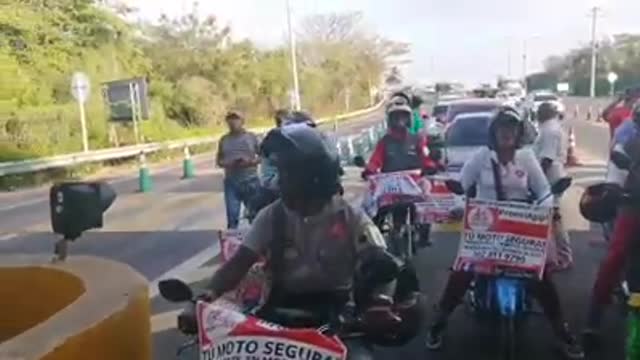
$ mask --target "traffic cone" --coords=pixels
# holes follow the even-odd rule
[[[567,156],[567,166],[578,166],[581,164],[580,163],[575,154],[576,141],[574,132],[572,126],[569,130],[569,144]]]
[[[139,191],[143,193],[151,191],[153,186],[151,175],[146,163],[146,156],[143,150],[139,157]]]
[[[592,114],[592,106],[589,106],[587,114],[587,118],[586,119],[587,121],[591,120]]]
[[[190,155],[190,151],[188,146],[185,146],[184,149],[183,171],[183,179],[187,179],[194,178],[195,176],[195,169],[193,161]]]
[[[598,122],[602,122],[603,120],[601,115],[602,113],[601,107],[598,107],[596,115],[596,121]]]

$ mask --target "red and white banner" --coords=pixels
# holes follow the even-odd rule
[[[551,227],[551,208],[538,206],[520,203],[491,201],[487,200],[469,199],[465,209],[463,230],[457,257],[454,264],[454,270],[465,271],[471,271],[483,274],[499,274],[506,270],[511,274],[520,274],[524,276],[542,278],[550,241]]]
[[[317,359],[328,360],[346,360],[347,351],[343,343],[337,337],[324,335],[314,329],[289,329],[266,322],[254,317],[245,315],[223,302],[217,301],[211,304],[199,301],[196,307],[197,313],[200,360],[297,360],[306,359],[313,360]]]
[[[380,208],[386,207],[391,205],[405,203],[414,203],[424,200],[424,195],[422,187],[418,184],[420,177],[419,172],[413,171],[396,172],[372,175],[368,177],[368,188],[364,198],[362,206],[365,211],[370,217],[374,217]]]
[[[246,311],[250,312],[257,311],[266,302],[270,292],[270,279],[264,259],[252,266],[245,277],[237,287],[223,295],[224,299],[239,306]],[[241,230],[227,230],[225,231],[219,231],[219,237],[222,261],[227,262],[239,248],[242,243],[245,233]]]
[[[415,204],[416,210],[416,222],[426,224],[441,223],[451,223],[458,221],[451,218],[450,213],[454,208],[461,208],[465,205],[463,198],[451,192],[447,187],[445,183],[446,178],[434,176],[424,178],[420,180],[419,184],[423,190],[424,194],[424,200]]]

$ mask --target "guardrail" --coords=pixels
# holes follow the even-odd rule
[[[216,136],[205,137],[144,144],[97,150],[86,152],[76,153],[26,160],[0,163],[0,176],[24,174],[51,169],[68,167],[85,164],[125,158],[144,155],[164,150],[171,150],[183,148],[187,149],[192,146],[216,143],[215,142],[220,138]],[[372,107],[345,114],[319,119],[317,123],[322,124],[368,114],[377,110],[382,106],[383,100],[381,102]],[[259,133],[263,133],[269,130],[269,128],[254,128],[251,130]]]

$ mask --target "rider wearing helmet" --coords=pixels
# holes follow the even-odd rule
[[[237,253],[214,274],[209,287],[214,299],[235,288],[250,268],[260,257],[265,256],[272,275],[269,299],[259,312],[261,318],[287,326],[293,326],[273,310],[277,308],[303,309],[314,314],[320,320],[309,327],[326,324],[338,313],[361,313],[369,333],[393,331],[404,324],[394,288],[401,264],[385,251],[385,240],[373,223],[360,209],[353,207],[340,196],[342,171],[337,151],[318,130],[301,124],[296,124],[272,130],[263,141],[274,152],[279,175],[280,199],[259,212]],[[359,340],[346,340],[350,359],[371,359],[369,348]]]
[[[533,152],[529,149],[521,148],[524,129],[522,121],[518,113],[508,109],[501,109],[495,116],[489,128],[489,146],[478,151],[463,167],[461,174],[461,183],[466,192],[475,186],[478,199],[520,201],[529,199],[532,192],[538,200],[550,193],[550,186]],[[557,289],[550,278],[550,274],[545,272],[542,281],[531,282],[531,291],[536,297],[550,321],[564,353],[568,358],[577,359],[584,356],[580,347],[570,333],[564,319]],[[427,336],[426,347],[432,351],[440,348],[448,317],[462,300],[474,276],[472,272],[454,271],[449,277],[444,293],[440,299],[438,312]],[[542,205],[552,206],[551,198]]]
[[[411,123],[412,111],[409,105],[400,102],[391,104],[387,111],[387,120],[388,132],[377,144],[362,175],[363,179],[379,172],[385,173],[409,170],[422,170],[428,173],[434,173],[439,169],[439,165],[431,158],[426,136],[412,134],[408,131]],[[394,225],[398,226],[405,221],[407,208],[393,208]],[[429,236],[430,228],[427,224],[420,227],[420,244],[426,246],[429,242]],[[378,213],[373,221],[382,226],[382,221],[388,213],[383,210]],[[410,208],[411,212],[416,209]]]
[[[629,204],[619,204],[618,197],[623,190],[635,196],[640,195],[640,179],[638,179],[637,171],[631,172],[618,168],[614,163],[610,162],[606,180],[604,184],[600,184],[587,188],[580,201],[580,209],[583,216],[589,220],[597,222],[615,221],[608,252],[600,267],[592,292],[592,297],[587,322],[587,327],[584,333],[586,342],[596,346],[599,339],[602,316],[605,307],[610,301],[612,293],[621,275],[630,250],[634,243],[634,239],[640,231],[639,209]],[[627,121],[616,129],[613,140],[612,153],[621,152],[631,158],[633,164],[637,164],[640,159],[640,101],[637,101],[632,112],[632,121]]]
[[[555,104],[548,102],[544,102],[538,108],[536,117],[539,123],[540,133],[534,144],[535,153],[550,184],[554,183],[567,175],[564,165],[567,158],[568,144],[568,137],[560,122],[559,118],[560,114]],[[555,270],[561,270],[566,269],[571,266],[573,262],[572,251],[568,233],[564,228],[560,211],[560,196],[554,196],[554,203],[553,232],[557,248],[557,258],[554,265]]]

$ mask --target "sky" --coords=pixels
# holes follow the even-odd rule
[[[598,19],[597,36],[603,38],[622,32],[640,33],[640,1],[636,0],[291,0],[294,25],[307,15],[317,13],[362,11],[368,29],[390,39],[411,43],[410,63],[403,68],[405,79],[412,83],[424,83],[438,81],[458,81],[470,85],[486,82],[494,82],[498,75],[521,77],[524,71],[523,53],[527,54],[526,69],[528,73],[542,69],[543,60],[550,55],[564,53],[570,49],[590,42],[591,34],[590,8],[595,5],[601,6],[602,11]],[[248,38],[263,46],[272,46],[284,43],[286,38],[286,0],[201,0],[197,10],[201,16],[215,15],[222,23],[231,26],[233,38],[238,39]],[[148,20],[157,19],[162,13],[178,16],[192,7],[190,0],[128,0],[127,2],[139,9],[138,16]]]

